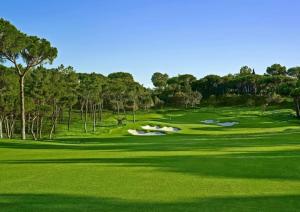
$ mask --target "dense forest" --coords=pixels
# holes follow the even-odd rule
[[[12,138],[21,134],[22,139],[26,139],[26,134],[30,134],[32,138],[36,140],[46,137],[52,139],[57,127],[61,120],[66,120],[69,130],[72,123],[72,115],[79,113],[82,121],[83,132],[87,132],[87,122],[92,122],[94,133],[98,124],[102,121],[103,111],[110,111],[116,120],[116,124],[122,125],[127,113],[132,114],[132,122],[136,121],[135,117],[136,111],[141,110],[147,111],[151,108],[173,107],[180,108],[193,108],[201,105],[222,106],[230,105],[259,106],[265,111],[270,104],[281,104],[295,110],[296,117],[300,118],[300,67],[292,67],[288,69],[284,66],[279,64],[274,64],[266,68],[265,75],[256,74],[254,69],[245,65],[234,74],[229,74],[225,76],[209,75],[199,79],[189,74],[180,75],[171,77],[164,73],[154,73],[152,77],[153,89],[147,88],[135,81],[130,73],[120,72],[112,73],[107,76],[97,73],[81,73],[76,71],[70,66],[61,65],[56,68],[46,68],[45,63],[52,63],[57,56],[57,49],[51,46],[49,41],[22,33],[14,26],[4,19],[0,19],[0,69],[0,137]]]

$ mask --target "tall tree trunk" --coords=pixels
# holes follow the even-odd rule
[[[81,113],[81,120],[83,120],[83,112],[84,104],[85,103],[81,102],[80,115]]]
[[[49,136],[49,139],[52,140],[52,138],[54,130],[54,123],[52,123],[52,125]]]
[[[10,133],[11,133],[10,137],[13,138],[14,134],[14,131],[15,119],[13,115],[12,114],[11,119],[10,130],[11,128]]]
[[[55,117],[53,117],[52,127],[51,128],[49,138],[51,141],[53,137],[53,134],[55,131],[56,126],[57,118],[58,115],[56,113]]]
[[[102,119],[102,109],[103,107],[101,102],[99,105],[99,120],[101,123]]]
[[[43,118],[42,115],[40,118],[39,131],[38,135],[39,133],[39,139],[42,139],[42,132],[43,122]]]
[[[60,108],[56,108],[58,111],[57,110],[54,122],[54,133],[56,133],[57,126],[59,114],[60,112]]]
[[[36,129],[35,133],[37,138],[38,138],[39,132],[40,123],[39,118],[40,120],[39,112],[37,113],[36,124]]]
[[[93,115],[95,123],[95,127],[97,124],[97,120],[98,122],[97,115],[97,103],[94,103],[93,111]]]
[[[54,129],[53,127],[53,132],[56,133],[56,126],[57,120],[59,117],[59,113],[60,111],[57,105],[55,103],[54,110],[54,120],[53,125]]]
[[[88,103],[86,100],[85,107],[85,112],[84,127],[85,133],[87,133],[87,123],[88,109]]]
[[[20,95],[20,111],[21,127],[21,136],[22,140],[25,140],[26,138],[26,126],[25,109],[25,103],[24,86],[24,81],[25,77],[24,75],[20,75],[19,77]]]
[[[32,119],[31,126],[31,133],[34,140],[37,140],[36,135],[34,131],[34,124],[37,117],[38,116],[34,116]]]
[[[96,132],[96,105],[93,105],[92,110],[93,108],[93,132]]]
[[[0,137],[2,140],[3,136],[3,118],[1,115],[0,120]]]
[[[9,125],[8,121],[9,123],[7,116],[5,118],[5,128],[8,140],[9,138],[10,140],[10,130]]]
[[[59,115],[59,111],[57,105],[56,106],[54,102],[53,108],[52,119],[52,126],[50,131],[49,138],[51,140],[53,136],[53,133],[57,132],[56,131],[56,127],[57,119]]]
[[[72,106],[70,106],[68,112],[68,132],[70,129],[71,116]]]
[[[120,109],[119,102],[117,100],[117,113],[119,117]]]
[[[94,105],[95,104],[91,103],[89,109],[89,114],[91,119],[93,119],[93,112],[94,108],[93,110]]]
[[[5,118],[5,127],[8,140],[9,138],[10,140],[13,136],[14,132],[14,128],[15,120],[13,116],[14,115],[10,115],[10,118],[6,117]]]

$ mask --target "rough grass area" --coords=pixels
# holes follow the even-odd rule
[[[153,111],[148,114],[138,113],[136,124],[129,123],[124,127],[113,126],[113,120],[106,117],[106,121],[99,126],[96,133],[83,134],[82,124],[77,118],[69,133],[64,130],[66,126],[61,126],[55,141],[36,142],[30,141],[0,141],[0,211],[173,211],[296,211],[300,209],[300,122],[293,118],[292,111],[276,109],[262,114],[259,109],[233,108],[204,108],[190,111],[178,110]],[[130,136],[126,131],[131,128],[137,128],[146,124],[179,127],[181,131],[159,137],[140,137]],[[202,124],[200,120],[215,119],[219,121],[236,121],[240,123],[232,127],[223,127],[212,124]]]

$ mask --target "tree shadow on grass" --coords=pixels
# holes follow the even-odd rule
[[[1,160],[0,164],[6,165],[13,164],[22,165],[26,164],[31,165],[49,164],[78,165],[78,164],[85,165],[99,165],[115,167],[135,167],[154,168],[163,171],[170,172],[174,172],[199,176],[205,176],[225,178],[236,178],[259,179],[295,180],[300,181],[300,168],[299,164],[300,158],[300,150],[294,150],[292,151],[250,152],[243,153],[239,152],[220,155],[207,156],[195,155],[155,156],[133,157],[112,157],[108,158],[98,157],[91,158],[87,157],[73,158],[45,159],[45,158],[25,160]]]
[[[167,212],[165,211],[180,212],[185,211],[189,212],[200,211],[220,211],[224,212],[229,211],[234,212],[247,211],[297,211],[300,206],[300,195],[288,195],[266,196],[217,197],[198,198],[171,202],[165,202],[162,200],[161,202],[143,201],[137,201],[114,198],[110,198],[59,194],[30,194],[0,194],[0,208],[2,212],[25,211],[41,211],[46,212],[50,211],[63,212],[69,211],[73,212],[82,211],[101,211],[105,212],[116,211],[123,211],[121,212],[134,211],[138,212],[143,211]]]
[[[112,151],[190,151],[212,151],[223,150],[224,148],[245,147],[270,147],[290,145],[300,145],[300,132],[293,130],[286,130],[281,133],[259,133],[246,135],[233,135],[229,134],[223,135],[203,135],[181,134],[181,133],[164,136],[148,137],[134,136],[112,137],[100,137],[79,138],[75,137],[67,138],[61,138],[54,141],[44,142],[28,142],[24,141],[16,142],[0,142],[0,149],[4,148],[7,149],[26,149],[57,150],[79,150]]]

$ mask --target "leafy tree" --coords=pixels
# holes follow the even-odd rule
[[[81,105],[81,109],[82,113],[85,112],[84,119],[84,131],[87,132],[87,124],[88,112],[88,108],[90,103],[91,97],[91,92],[93,85],[91,84],[91,80],[90,75],[86,74],[81,74],[79,80],[80,78],[79,93]]]
[[[161,108],[163,108],[163,107],[165,103],[164,101],[157,96],[154,96],[153,101],[154,106]]]
[[[291,93],[292,98],[293,97],[295,105],[296,114],[297,118],[300,118],[300,87],[296,87],[298,88],[293,89]]]
[[[119,117],[121,109],[125,114],[124,102],[125,104],[126,92],[127,83],[125,80],[118,78],[114,79],[110,79],[106,88],[106,96],[112,108],[117,114]]]
[[[41,139],[43,130],[43,122],[45,117],[47,118],[50,113],[52,108],[50,104],[50,100],[52,89],[50,89],[53,83],[50,77],[52,72],[40,66],[32,71],[27,78],[27,83],[25,87],[25,91],[27,98],[27,103],[31,103],[26,105],[27,111],[26,115],[28,118],[28,133],[31,133],[34,139]],[[34,127],[37,129],[34,131]]]
[[[19,77],[20,94],[20,103],[21,125],[21,131],[22,139],[26,139],[26,126],[25,107],[24,84],[26,74],[30,71],[35,67],[41,64],[49,62],[50,63],[56,58],[57,54],[57,49],[52,47],[50,43],[47,40],[39,38],[35,36],[29,36],[19,31],[17,28],[7,21],[3,19],[0,19],[0,55],[1,61],[7,61],[11,62],[14,66],[16,72]],[[19,60],[21,57],[22,61]]]
[[[139,96],[140,96],[142,92],[142,88],[138,83],[134,82],[133,82],[129,84],[127,90],[127,97],[126,97],[129,108],[131,108],[133,117],[133,123],[137,122],[136,121],[136,111],[138,110],[139,106]]]
[[[286,75],[286,67],[279,64],[274,64],[272,65],[266,69],[267,74],[272,75]]]
[[[249,67],[248,66],[244,66],[240,68],[240,74],[243,75],[248,75],[252,74],[253,70]]]
[[[108,78],[111,79],[121,79],[127,81],[134,81],[133,77],[130,73],[122,72],[114,72],[116,73],[112,73],[108,75]]]
[[[266,111],[267,108],[270,104],[275,103],[279,103],[283,101],[282,97],[279,95],[275,93],[270,93],[270,95],[268,95],[265,99],[265,104],[263,106],[263,112]]]
[[[296,82],[290,81],[288,82],[284,82],[286,83],[281,84],[279,90],[281,95],[287,96],[291,96],[293,98],[295,107],[296,114],[297,118],[300,118],[300,81]]]
[[[161,73],[157,72],[153,74],[151,80],[154,86],[160,89],[164,89],[167,85],[167,80],[168,82],[169,76],[167,74],[163,74]]]
[[[288,69],[287,72],[288,75],[292,77],[296,77],[296,78],[300,79],[300,68],[298,65],[297,67],[293,67]]]
[[[90,104],[93,121],[93,132],[97,131],[96,130],[97,114],[96,116],[97,108],[98,106],[100,111],[100,115],[102,118],[103,99],[103,86],[105,85],[105,81],[102,75],[101,75],[93,73],[89,76],[91,77],[90,92]]]
[[[191,107],[194,107],[198,104],[200,104],[202,98],[202,94],[200,92],[196,91],[192,91],[192,93],[190,95],[190,103]]]
[[[7,138],[12,138],[14,133],[16,116],[18,109],[17,107],[18,103],[18,95],[17,91],[18,85],[16,78],[16,77],[10,69],[3,66],[0,66],[0,138],[3,138],[3,123],[5,129]]]
[[[204,98],[207,98],[211,96],[212,95],[220,95],[223,93],[222,90],[221,88],[220,90],[220,86],[222,82],[222,78],[220,76],[214,75],[208,75],[203,78],[194,82],[192,85],[193,90],[194,90],[198,91],[202,93]]]
[[[141,88],[143,89],[140,92],[139,99],[139,103],[142,108],[144,108],[145,112],[146,111],[150,110],[148,109],[154,106],[155,104],[155,103],[152,97],[152,93],[150,89]]]
[[[93,129],[94,133],[96,131],[97,113],[97,107],[99,112],[100,120],[101,122],[103,105],[105,95],[108,95],[108,93],[105,93],[107,88],[105,87],[106,85],[106,80],[103,75],[94,73],[90,73],[92,74],[80,74],[79,94],[79,98],[81,103],[81,107],[82,113],[85,112],[84,121],[84,129],[86,133],[87,131],[87,127],[88,113],[89,111],[93,120]]]
[[[70,129],[71,119],[71,115],[73,107],[77,102],[78,100],[78,95],[79,81],[78,76],[75,72],[73,68],[74,67],[69,66],[65,68],[64,68],[63,64],[60,68],[62,73],[62,76],[64,80],[64,84],[65,94],[62,98],[63,98],[62,102],[63,101],[68,110],[68,118],[67,127],[69,131]]]
[[[54,69],[49,72],[50,76],[49,75],[50,82],[56,82],[55,84],[51,83],[48,88],[50,93],[49,100],[49,104],[50,104],[52,108],[51,119],[51,129],[49,135],[49,139],[52,139],[57,127],[58,118],[65,104],[64,98],[66,95],[66,90],[64,86],[65,80],[63,76],[62,75],[63,71],[61,67],[57,67],[59,68]]]

